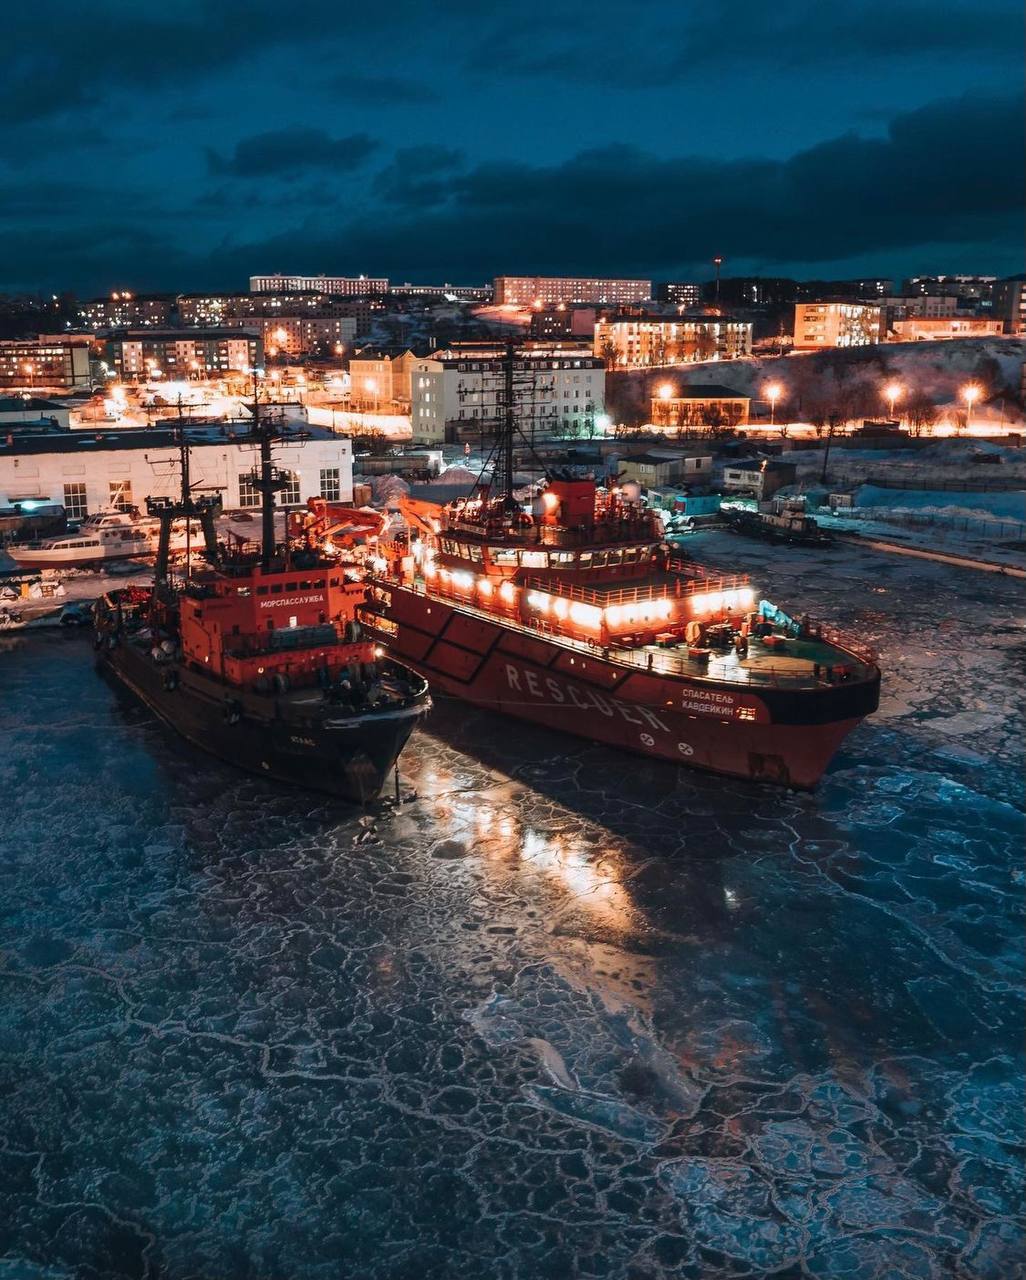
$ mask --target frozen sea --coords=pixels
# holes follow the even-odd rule
[[[88,639],[57,634],[0,640],[0,1280],[522,1278],[545,1277],[1015,1280],[1023,1275],[1023,818],[1021,712],[1024,592],[1020,581],[856,549],[782,553],[720,535],[697,536],[685,551],[724,565],[745,560],[762,592],[798,611],[863,628],[884,653],[882,710],[849,739],[816,795],[799,795],[679,771],[442,702],[403,756],[403,804],[363,814],[311,795],[274,788],[195,754],[95,675]]]

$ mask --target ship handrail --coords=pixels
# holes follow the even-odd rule
[[[367,580],[385,588],[399,586],[430,599],[457,604],[462,611],[529,636],[541,636],[559,647],[652,674],[675,675],[696,682],[726,685],[818,689],[835,687],[837,681],[831,677],[833,669],[851,672],[851,667],[843,661],[844,656],[855,659],[859,666],[871,668],[876,667],[876,660],[861,657],[845,643],[836,662],[819,664],[821,674],[797,673],[793,670],[773,667],[741,668],[744,679],[694,670],[690,660],[659,650],[638,651],[602,645],[593,641],[579,640],[556,631],[542,620],[529,622],[509,614],[500,614],[479,608],[455,593],[449,594],[434,586],[429,591],[424,583],[416,581],[398,582],[382,575]],[[387,615],[387,607],[369,595],[359,608],[375,614]],[[836,629],[824,627],[824,633]]]
[[[532,576],[525,579],[523,585],[530,589],[541,591],[590,604],[603,605],[615,605],[660,599],[672,596],[676,598],[708,593],[734,591],[751,586],[748,574],[735,574],[701,578],[690,578],[684,583],[679,582],[619,589],[605,592],[564,582],[558,579],[548,579]]]

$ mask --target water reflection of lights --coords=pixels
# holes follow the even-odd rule
[[[621,928],[628,927],[632,904],[622,885],[596,864],[587,844],[578,835],[562,833],[543,834],[527,827],[522,835],[521,857],[537,869],[558,880],[580,906],[591,913],[600,915],[605,922]]]

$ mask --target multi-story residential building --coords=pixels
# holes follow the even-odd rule
[[[651,402],[651,414],[653,425],[670,428],[706,428],[722,426],[737,427],[749,422],[751,397],[721,384],[694,384],[677,390],[668,384],[658,390]]]
[[[333,318],[304,315],[277,315],[273,316],[241,316],[236,323],[238,328],[260,335],[265,353],[268,357],[281,357],[294,358],[319,355],[342,355],[354,341],[357,335],[355,319],[346,317]]]
[[[574,338],[585,340],[591,343],[598,313],[596,307],[560,304],[556,306],[532,311],[529,328],[532,339],[548,342]]]
[[[699,361],[733,359],[750,355],[752,350],[752,323],[725,316],[680,317],[672,320],[646,316],[619,316],[611,319],[599,319],[595,325],[593,350],[595,355],[602,358],[610,369],[623,369],[687,364]]]
[[[398,295],[425,300],[491,302],[493,295],[493,285],[469,286],[459,286],[446,283],[442,285],[425,285],[406,282],[404,283],[391,283],[388,292],[392,295]]]
[[[656,284],[653,297],[657,300],[681,307],[689,307],[701,305],[702,300],[702,285],[696,282],[662,282]]]
[[[890,327],[891,340],[899,342],[949,340],[968,337],[986,337],[1002,335],[1005,330],[1005,322],[999,318],[980,316],[955,316],[951,317],[913,317],[895,320]]]
[[[498,305],[508,305],[525,307],[536,306],[540,308],[565,303],[589,303],[601,305],[621,305],[651,299],[652,280],[622,279],[602,279],[575,277],[500,276],[494,280],[494,302]]]
[[[449,351],[412,362],[412,430],[414,443],[435,444],[477,435],[490,436],[504,412],[502,352],[494,350]],[[598,418],[604,411],[605,373],[603,361],[579,352],[565,352],[557,347],[521,353],[516,360],[515,386],[516,414],[520,430],[528,441],[594,435]]]
[[[62,504],[71,518],[78,519],[112,504],[142,506],[146,496],[176,496],[180,485],[179,452],[173,431],[164,428],[140,430],[119,428],[101,433],[40,429],[0,435],[0,490],[10,501],[40,499]],[[316,495],[340,502],[351,502],[353,462],[351,440],[309,425],[303,439],[275,446],[275,464],[288,473],[289,483],[279,499],[281,505],[295,506]],[[203,476],[204,486],[220,489],[226,507],[257,507],[261,497],[252,484],[256,458],[255,447],[232,444],[226,430],[228,424],[207,424],[189,429],[193,474]]]
[[[176,301],[172,295],[156,294],[136,294],[126,291],[114,291],[107,297],[94,298],[82,304],[79,313],[84,325],[92,330],[141,326],[154,327],[166,326],[171,320]]]
[[[34,339],[0,341],[0,387],[32,389],[72,390],[90,386],[90,338],[41,335]]]
[[[954,275],[918,276],[907,279],[903,282],[902,292],[905,296],[922,295],[955,296],[965,301],[983,304],[989,304],[997,277],[988,275]]]
[[[864,301],[869,302],[881,299],[894,293],[894,280],[887,278],[859,278],[847,280],[814,280],[802,282],[798,287],[796,299],[809,299],[814,301],[825,298],[829,298],[840,301]]]
[[[393,357],[383,354],[362,352],[349,361],[350,385],[350,402],[353,409],[374,412],[390,409],[408,413],[412,398],[411,375],[418,358],[407,351]]]
[[[352,297],[380,295],[389,292],[389,281],[385,278],[378,278],[362,275],[355,277],[316,275],[293,275],[272,274],[250,276],[250,293],[280,293],[313,292]]]
[[[113,336],[109,344],[114,367],[120,377],[127,380],[196,378],[236,371],[248,371],[263,364],[263,341],[259,334],[242,330],[214,329],[210,330],[131,331]]]
[[[881,340],[882,308],[872,304],[838,301],[821,301],[795,304],[794,337],[795,350],[811,350],[838,347],[843,348],[876,344]]]
[[[277,316],[331,318],[351,318],[355,320],[357,337],[370,331],[374,309],[383,305],[369,298],[346,298],[320,293],[290,293],[286,294],[184,294],[177,297],[180,322],[187,327],[207,327],[224,324],[232,325],[251,318],[272,318]]]
[[[1026,334],[1026,277],[1020,275],[997,281],[993,287],[993,314],[1003,322],[1007,333],[1017,335]]]

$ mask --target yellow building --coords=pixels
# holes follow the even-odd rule
[[[875,305],[861,303],[836,301],[825,302],[799,303],[795,305],[794,346],[796,350],[808,350],[855,347],[876,344],[881,340],[882,308]]]

